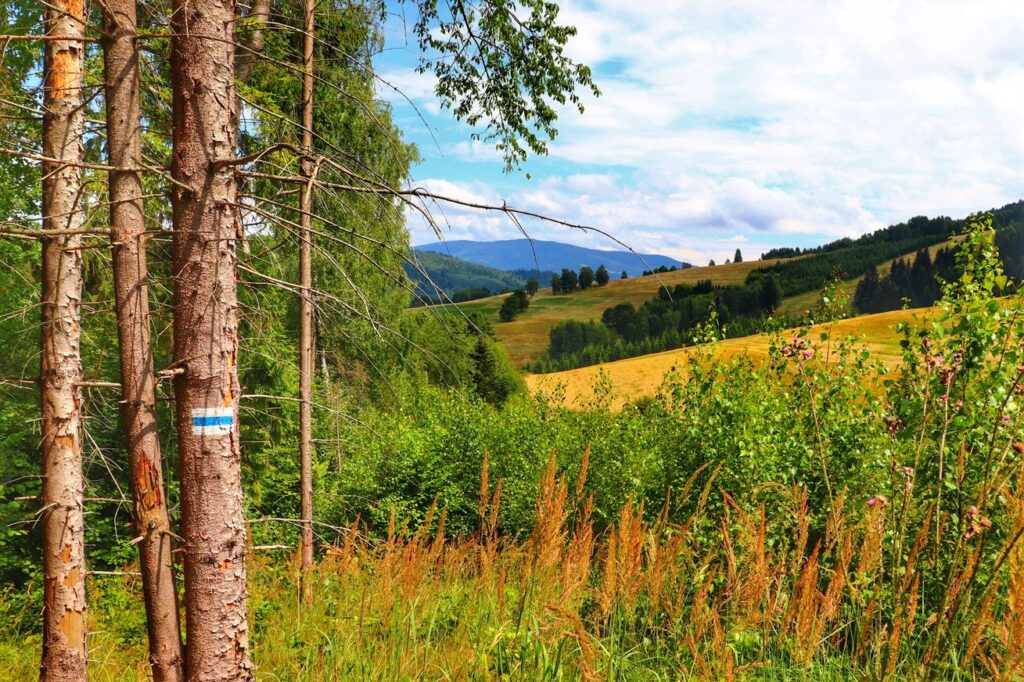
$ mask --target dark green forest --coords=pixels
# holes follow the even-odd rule
[[[416,251],[412,260],[404,265],[405,273],[416,286],[411,304],[415,306],[451,302],[457,303],[486,297],[526,287],[528,280],[547,281],[553,273],[523,270],[503,271],[431,251]]]

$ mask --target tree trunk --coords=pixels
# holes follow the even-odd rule
[[[42,240],[42,282],[40,379],[41,383],[44,608],[41,677],[43,681],[87,680],[85,574],[82,451],[82,429],[78,383],[82,381],[80,310],[83,281],[80,235],[57,235]],[[83,0],[53,0],[45,9],[46,33],[67,38],[46,41],[44,67],[43,155],[62,162],[43,162],[42,209],[44,230],[78,230],[81,225],[82,193],[81,168],[84,119],[82,89],[84,43],[76,39],[82,37],[85,17]]]
[[[235,3],[229,0],[190,1],[174,0],[172,17],[173,177],[174,360],[183,373],[175,378],[185,560],[186,657],[189,680],[250,680],[252,675],[248,638],[246,573],[246,529],[243,509],[238,422],[236,240],[241,229],[236,210],[236,185],[231,161],[236,157],[236,104],[233,75]]]
[[[243,83],[247,81],[255,67],[259,54],[263,50],[265,42],[264,35],[265,27],[269,20],[272,2],[268,0],[252,0],[247,18],[254,20],[249,22],[248,33],[237,38],[240,45],[235,58],[234,69],[236,79]]]
[[[162,461],[156,416],[155,385],[151,348],[142,178],[139,170],[111,171],[109,177],[110,219],[114,233],[113,270],[117,316],[123,417],[136,522],[140,536],[139,553],[147,621],[151,671],[156,682],[176,682],[184,679],[182,643],[172,561],[170,528],[163,482]],[[142,164],[140,130],[139,67],[135,39],[137,25],[135,0],[106,0],[104,58],[109,163],[112,167],[138,169]]]
[[[312,245],[311,220],[313,181],[313,169],[312,154],[314,41],[313,37],[315,28],[314,0],[304,0],[302,144],[302,174],[307,181],[302,185],[300,227],[300,285],[301,289],[300,314],[300,444],[301,556],[301,571],[304,596],[308,594],[308,573],[313,563],[312,500],[312,425],[311,398],[314,357],[312,285]]]

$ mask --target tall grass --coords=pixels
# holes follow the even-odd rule
[[[517,541],[499,538],[494,531],[502,484],[481,485],[479,530],[469,538],[446,539],[444,510],[436,510],[418,529],[391,527],[386,538],[372,542],[354,522],[343,543],[329,549],[315,568],[311,600],[300,600],[293,561],[256,556],[251,565],[255,655],[261,679],[300,680],[393,679],[908,679],[1018,679],[1024,672],[1024,500],[1021,468],[1001,491],[1007,503],[1006,531],[998,538],[961,528],[964,541],[953,557],[934,557],[937,523],[953,533],[956,520],[935,520],[926,509],[923,523],[911,528],[902,521],[919,503],[908,484],[897,499],[837,500],[822,534],[813,537],[804,488],[793,485],[773,508],[761,503],[752,512],[709,483],[686,492],[701,500],[720,495],[724,511],[712,517],[703,503],[684,524],[668,524],[662,514],[647,522],[641,508],[627,503],[614,525],[597,534],[582,482],[570,490],[551,460],[537,496],[537,522],[530,537]],[[125,618],[125,605],[139,598],[137,579],[93,578],[91,673],[94,680],[146,679],[145,648],[138,619]],[[38,637],[18,638],[17,632],[38,614],[7,610],[3,615],[0,667],[4,679],[31,679],[35,674]],[[995,559],[982,567],[982,555]]]
[[[436,504],[413,525],[393,514],[387,528],[373,532],[357,518],[315,566],[309,600],[300,597],[294,558],[250,552],[252,641],[261,680],[507,679],[512,680],[751,680],[1024,679],[1024,305],[994,299],[1006,282],[991,249],[991,233],[979,227],[965,236],[964,278],[948,290],[939,314],[922,328],[905,328],[901,371],[876,373],[870,387],[861,386],[868,355],[849,348],[819,350],[805,334],[775,341],[766,371],[755,375],[705,362],[692,366],[685,386],[668,380],[663,405],[707,447],[730,436],[744,441],[737,456],[674,469],[665,476],[665,502],[657,509],[652,494],[598,513],[592,497],[612,459],[592,467],[589,448],[560,472],[553,452],[538,479],[531,523],[519,535],[499,531],[516,471],[483,460],[476,500],[453,533],[446,508]],[[133,575],[90,578],[90,666],[93,680],[144,680],[147,672],[140,584]],[[9,587],[0,593],[0,679],[33,679],[38,661],[38,594]],[[757,415],[756,425],[791,424],[774,417],[802,408],[811,426],[805,437],[784,441],[789,455],[760,468],[772,439],[788,434],[725,428],[732,415]],[[746,390],[720,391],[732,371]],[[767,371],[779,378],[766,386],[749,383]]]

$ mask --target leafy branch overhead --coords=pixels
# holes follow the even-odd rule
[[[547,143],[557,135],[558,105],[572,104],[581,114],[584,110],[580,90],[588,90],[595,96],[600,94],[588,66],[577,63],[565,54],[566,42],[577,33],[576,28],[558,24],[558,3],[541,0],[526,0],[516,3],[505,0],[484,0],[476,5],[460,0],[441,4],[436,0],[415,0],[419,13],[414,29],[422,51],[418,72],[432,72],[437,78],[435,92],[444,107],[475,128],[473,138],[493,142],[504,158],[506,172],[514,169],[527,158],[528,153],[547,154]]]

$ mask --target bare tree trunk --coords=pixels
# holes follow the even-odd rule
[[[312,159],[314,36],[315,25],[314,0],[304,0],[303,77],[302,138],[302,173],[307,182],[302,185],[300,227],[300,285],[301,289],[300,312],[300,444],[301,552],[301,572],[304,595],[308,594],[308,573],[313,564],[312,499],[312,426],[311,397],[314,357],[312,284],[312,247],[311,218],[314,169]]]
[[[172,20],[173,160],[174,195],[173,200],[174,345],[175,365],[185,371],[175,378],[185,560],[186,657],[189,680],[252,680],[248,635],[246,573],[246,527],[243,511],[238,420],[236,240],[241,229],[236,210],[236,185],[231,161],[236,157],[236,127],[233,31],[236,4],[231,0],[174,0]]]
[[[236,80],[243,83],[247,81],[255,67],[259,54],[263,50],[265,42],[264,35],[264,28],[269,20],[272,2],[271,0],[252,0],[247,18],[254,19],[248,34],[239,38],[241,49],[237,50],[234,67]]]
[[[151,349],[142,178],[139,170],[111,171],[109,177],[110,216],[114,242],[113,263],[121,376],[123,418],[129,461],[135,516],[141,538],[139,550],[147,623],[151,669],[155,682],[176,682],[184,679],[182,643],[172,561],[170,528],[163,482],[161,450],[156,415],[155,384]],[[142,164],[140,130],[139,67],[135,38],[137,25],[135,0],[105,0],[104,60],[109,160],[112,167],[138,169]]]
[[[44,608],[41,677],[42,681],[87,680],[85,574],[82,451],[82,429],[78,383],[82,380],[80,310],[83,282],[80,234],[51,236],[42,241],[42,308],[40,374],[41,387]],[[46,34],[67,38],[45,42],[43,155],[62,162],[43,162],[42,209],[44,230],[78,230],[81,225],[82,193],[81,168],[84,121],[82,90],[84,43],[76,39],[83,36],[85,13],[83,0],[53,0],[45,9]]]

